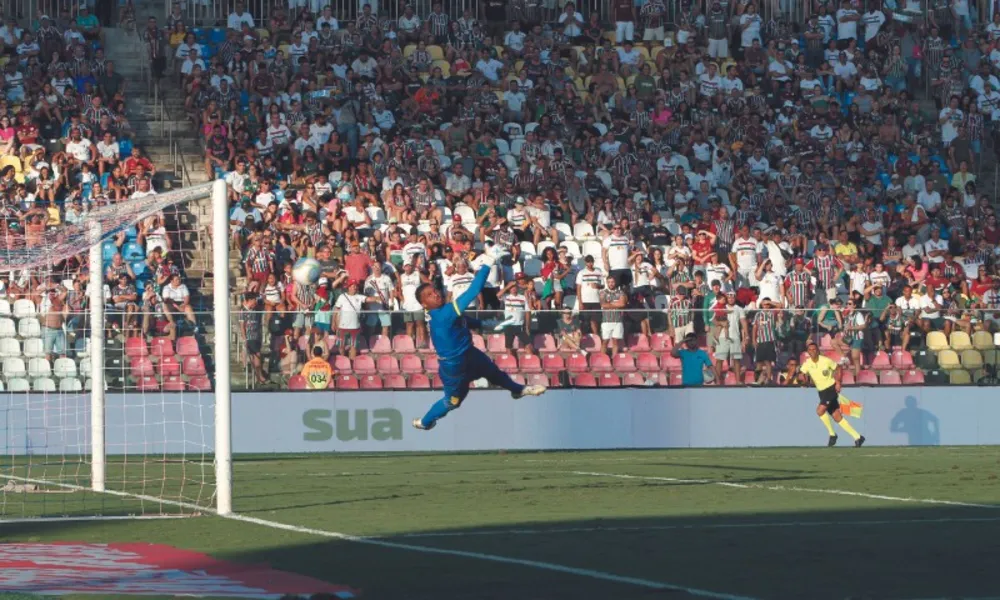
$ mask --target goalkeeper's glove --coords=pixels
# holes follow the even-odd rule
[[[486,249],[481,258],[482,264],[492,268],[496,263],[504,257],[509,255],[508,251],[503,245],[495,244]]]

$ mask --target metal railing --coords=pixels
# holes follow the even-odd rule
[[[206,3],[194,1],[187,2],[182,10],[188,27],[225,27],[229,14],[234,10],[234,3],[230,0],[212,0]],[[305,7],[318,16],[324,7],[330,7],[333,15],[344,29],[347,22],[353,22],[360,16],[362,3],[358,0],[306,0]],[[284,10],[290,24],[295,20],[288,12],[288,3],[283,0],[243,0],[247,12],[253,17],[255,28],[267,28],[268,23],[276,8]],[[441,2],[446,13],[457,20],[467,8],[478,18],[480,3],[476,0],[435,0]],[[396,20],[403,14],[402,9],[405,3],[388,0],[370,0],[370,4],[378,8],[372,13],[379,17]],[[417,0],[414,4],[417,14],[423,18],[431,12],[432,0]],[[165,2],[165,14],[169,15],[172,8],[172,2]]]

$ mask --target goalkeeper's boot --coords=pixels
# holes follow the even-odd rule
[[[854,447],[859,448],[865,443],[866,439],[863,435],[858,438],[858,439],[854,441]]]
[[[521,393],[517,394],[512,393],[512,397],[515,399],[519,399],[525,396],[539,396],[543,394],[547,391],[547,387],[540,385],[528,385],[522,389]]]
[[[830,447],[836,445],[838,439],[838,435],[833,435],[829,437],[827,446]]]
[[[417,418],[413,420],[412,424],[414,428],[427,431],[432,429],[436,426],[436,422],[426,426],[423,423],[421,418]]]

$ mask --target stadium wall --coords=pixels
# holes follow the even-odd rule
[[[513,401],[505,391],[476,391],[432,432],[416,431],[408,424],[440,396],[438,392],[301,392],[233,394],[233,445],[236,453],[538,450],[563,449],[814,446],[824,443],[827,434],[815,415],[816,395],[812,390],[760,388],[728,389],[635,389],[551,390],[544,398]],[[848,397],[865,403],[863,418],[853,421],[871,445],[1000,445],[1000,401],[990,387],[882,387],[848,389]],[[212,395],[108,395],[107,444],[108,454],[202,454],[213,447]],[[0,441],[8,454],[77,454],[88,445],[89,421],[87,396],[33,395],[0,411]]]

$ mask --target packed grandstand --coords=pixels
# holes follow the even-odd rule
[[[334,370],[321,386],[340,389],[431,388],[440,382],[415,287],[428,282],[455,296],[469,285],[481,251],[497,243],[512,253],[492,274],[476,312],[489,324],[474,340],[520,380],[554,386],[681,385],[681,362],[673,350],[692,334],[714,362],[715,385],[787,385],[810,338],[845,367],[845,382],[864,385],[992,383],[1000,352],[1000,229],[995,212],[995,123],[1000,117],[1000,16],[989,3],[964,0],[747,1],[735,0],[485,1],[458,9],[429,0],[389,7],[363,0],[333,9],[315,3],[262,4],[256,16],[239,0],[219,23],[204,23],[176,6],[166,18],[137,18],[161,85],[180,86],[204,144],[204,173],[230,184],[232,246],[240,252],[233,307],[238,361],[251,389],[316,388],[301,371],[310,360],[322,360]],[[103,57],[94,18],[82,10],[75,20],[41,18],[23,33],[13,22],[0,29],[5,48],[5,101],[0,101],[0,235],[22,239],[84,219],[92,207],[153,194],[154,166],[130,140],[121,79]],[[120,387],[147,390],[211,389],[202,355],[211,322],[197,315],[167,222],[146,220],[105,246],[109,342],[120,351]],[[86,387],[85,257],[61,263],[45,276],[0,276],[0,356],[7,389],[78,390]],[[304,255],[317,258],[323,273],[316,287],[294,282],[291,266]]]

